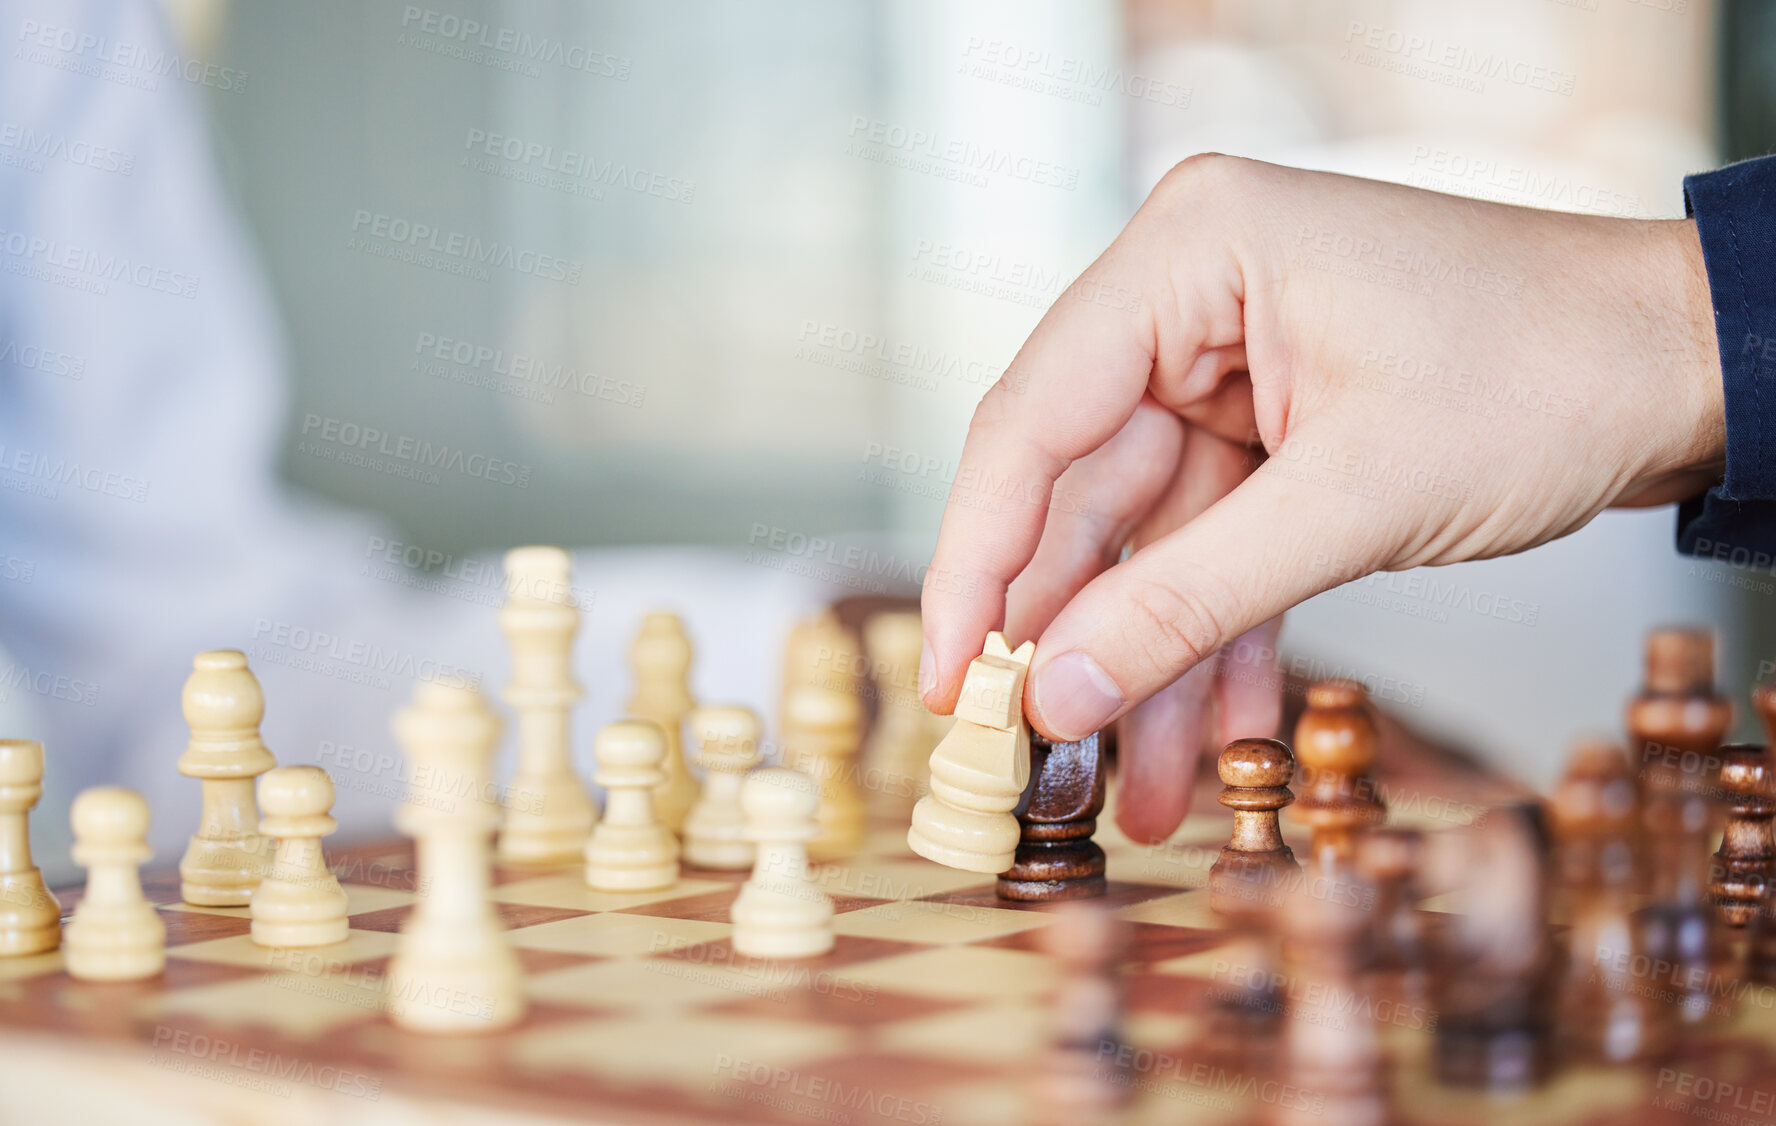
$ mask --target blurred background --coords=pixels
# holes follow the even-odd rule
[[[703,544],[760,559],[803,537],[867,545],[902,564],[866,573],[809,553],[813,577],[853,593],[910,591],[932,543],[971,410],[1054,299],[1114,236],[1160,176],[1183,157],[1212,150],[1536,207],[1644,218],[1683,216],[1681,176],[1771,147],[1776,18],[1766,6],[1694,0],[1074,0],[975,3],[764,0],[753,3],[317,0],[301,4],[168,0],[185,49],[251,79],[201,90],[227,184],[269,277],[284,336],[290,390],[278,470],[295,490],[390,520],[421,566],[534,541],[588,546]],[[1354,675],[1404,718],[1546,786],[1576,734],[1618,731],[1649,625],[1698,620],[1722,630],[1722,687],[1738,700],[1776,656],[1767,610],[1776,579],[1677,557],[1672,510],[1607,514],[1579,534],[1517,558],[1358,581],[1294,612],[1284,632],[1285,667],[1309,675]],[[455,473],[416,481],[314,453],[353,426],[481,452],[524,480],[521,492]]]
[[[910,559],[929,552],[971,410],[1050,303],[1111,239],[1164,171],[1193,152],[1218,151],[1532,206],[1635,217],[1682,217],[1681,176],[1764,147],[1724,115],[1723,20],[1773,30],[1763,8],[1681,0],[1145,0],[1047,3],[443,4],[435,9],[393,3],[243,4],[211,9],[218,57],[255,76],[245,94],[213,98],[233,183],[262,246],[289,329],[297,388],[288,436],[294,450],[305,414],[338,417],[503,453],[536,469],[523,504],[487,504],[464,487],[431,488],[289,453],[285,471],[301,487],[388,513],[418,542],[455,552],[527,541],[747,543],[757,524],[811,535],[891,537]],[[1360,581],[1293,614],[1283,641],[1302,669],[1357,671],[1382,700],[1545,785],[1577,731],[1616,729],[1647,625],[1688,618],[1727,626],[1723,675],[1737,698],[1771,652],[1716,572],[1675,556],[1671,511],[1606,515],[1580,534],[1522,557]],[[582,267],[577,285],[500,270],[473,280],[363,253],[350,244],[365,213],[549,251]],[[452,17],[559,39],[616,57],[602,72],[452,58]],[[590,377],[552,390],[502,372],[517,355]],[[1746,87],[1770,69],[1744,66],[1732,100],[1768,107]]]

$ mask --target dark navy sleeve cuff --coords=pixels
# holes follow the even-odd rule
[[[1723,373],[1726,433],[1726,466],[1721,484],[1679,506],[1677,536],[1679,551],[1741,565],[1769,567],[1776,563],[1776,156],[1750,160],[1684,178],[1687,211],[1696,220],[1710,288]]]

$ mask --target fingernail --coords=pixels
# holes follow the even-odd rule
[[[927,641],[923,646],[919,664],[918,683],[919,693],[922,699],[928,696],[935,688],[938,678],[933,651],[930,645]]]
[[[1078,651],[1069,651],[1052,660],[1038,674],[1035,691],[1035,702],[1042,717],[1053,732],[1069,740],[1080,739],[1101,728],[1122,707],[1123,699],[1115,683],[1088,655]]]

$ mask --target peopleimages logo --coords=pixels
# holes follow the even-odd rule
[[[382,469],[378,461],[384,459],[419,470],[444,470],[495,483],[527,488],[533,472],[530,466],[448,445],[390,433],[379,428],[311,413],[304,416],[298,453],[315,453],[315,443],[326,443],[326,449],[369,455],[369,468]],[[348,461],[343,456],[333,460]]]
[[[435,255],[467,267],[507,269],[519,274],[578,286],[583,272],[582,263],[533,249],[520,248],[456,231],[444,231],[427,224],[388,214],[359,209],[354,212],[351,230],[356,238],[368,237],[420,257],[416,264],[430,265],[425,256]]]
[[[156,78],[173,77],[226,92],[243,92],[248,84],[246,71],[184,57],[160,47],[143,45],[28,19],[21,22],[17,40],[23,46],[15,57],[84,75],[108,79],[150,90],[157,89]],[[129,76],[118,71],[135,71]]]

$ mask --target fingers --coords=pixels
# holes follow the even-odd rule
[[[1121,722],[1119,733],[1119,776],[1118,824],[1131,839],[1149,842],[1167,839],[1188,812],[1200,754],[1209,735],[1209,720],[1219,712],[1211,704],[1221,692],[1221,678],[1213,666],[1204,662],[1134,708]],[[1139,552],[1195,518],[1235,488],[1249,474],[1257,461],[1246,448],[1193,425],[1186,431],[1185,448],[1175,480],[1137,528],[1131,542]]]
[[[1266,462],[1225,498],[1182,527],[1099,576],[1075,597],[1042,635],[1026,689],[1026,710],[1039,730],[1052,739],[1076,740],[1124,713],[1132,703],[1153,694],[1231,640],[1327,587],[1327,569],[1309,566],[1310,549],[1333,549],[1346,558],[1365,559],[1380,554],[1378,545],[1367,540],[1355,499],[1340,490],[1299,485],[1273,462]]]
[[[1214,681],[1217,727],[1214,744],[1221,747],[1239,738],[1275,738],[1281,721],[1283,680],[1277,667],[1276,657],[1282,622],[1281,617],[1271,619],[1248,631],[1222,650]]]
[[[1037,637],[1059,611],[1084,585],[1116,561],[1125,542],[1173,480],[1184,449],[1184,424],[1177,416],[1150,398],[1144,398],[1124,427],[1098,450],[1074,462],[1056,482],[1053,501],[1034,558],[1008,587],[1004,628],[1012,645]]]
[[[1046,523],[1054,482],[1070,464],[1104,445],[1127,424],[1141,400],[1154,363],[1153,297],[1131,303],[1101,300],[1108,287],[1139,293],[1134,271],[1118,264],[1125,245],[1121,239],[1048,311],[1003,378],[983,399],[973,418],[921,596],[927,646],[920,673],[921,697],[935,712],[952,711],[967,664],[980,653],[983,636],[1003,622],[1006,588],[1034,557]]]
[[[1142,844],[1167,840],[1188,812],[1199,759],[1206,734],[1205,727],[1213,678],[1209,666],[1200,665],[1137,706],[1124,717],[1118,731],[1116,820],[1127,837]]]

